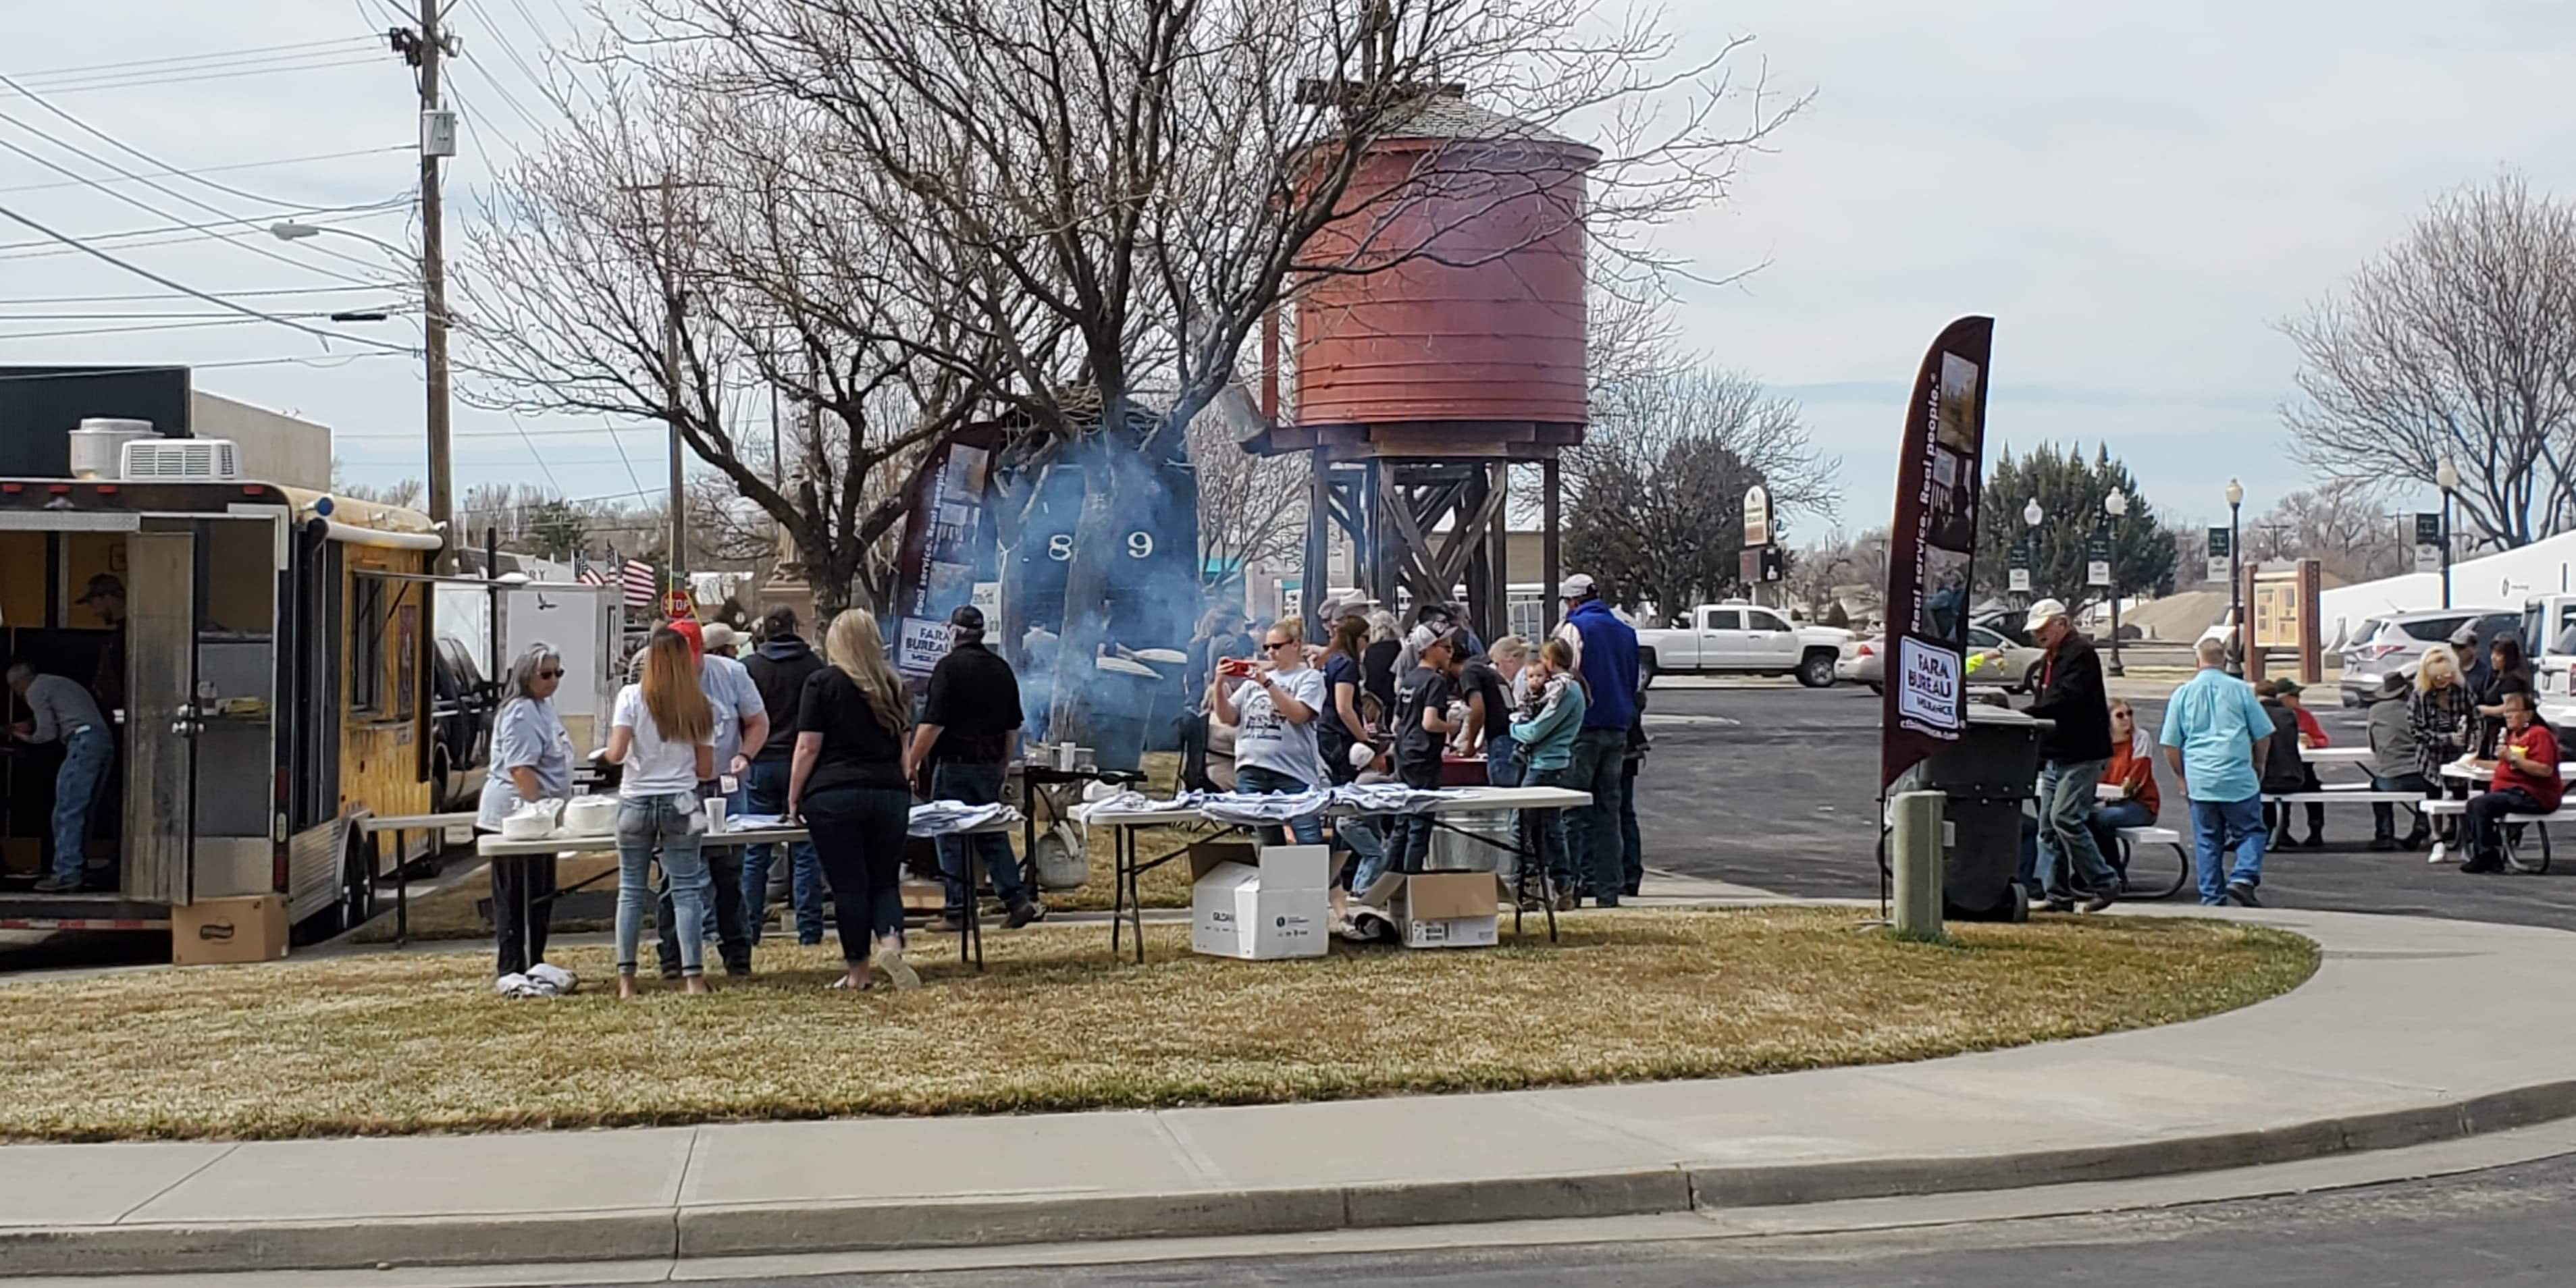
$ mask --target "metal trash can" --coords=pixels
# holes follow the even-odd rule
[[[1929,790],[1943,792],[1950,839],[1944,862],[1944,917],[1953,920],[2024,921],[2028,916],[2028,896],[2017,880],[2024,804],[2035,795],[2040,739],[2054,724],[2007,708],[1971,705],[1967,713],[1968,727],[1959,740],[1908,770],[1889,790],[1890,797],[1905,791]]]
[[[1439,817],[1446,826],[1434,831],[1425,861],[1426,872],[1499,872],[1507,878],[1512,875],[1515,839],[1516,811],[1453,812]]]

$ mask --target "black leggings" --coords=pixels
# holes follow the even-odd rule
[[[496,929],[497,975],[524,973],[528,968],[544,960],[557,881],[556,860],[550,855],[496,857],[489,863],[493,919]],[[523,904],[528,914],[522,917]]]
[[[903,911],[900,886],[911,799],[906,789],[852,787],[831,788],[799,802],[811,839],[830,886],[844,960],[854,964],[868,960],[871,935],[903,940]]]

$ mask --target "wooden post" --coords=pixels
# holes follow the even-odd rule
[[[1559,460],[1552,454],[1543,462],[1543,558],[1543,619],[1546,631],[1552,632],[1561,620],[1562,608],[1558,595],[1558,586],[1563,577],[1561,550],[1561,472]]]

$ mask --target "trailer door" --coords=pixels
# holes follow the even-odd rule
[[[191,839],[193,832],[193,762],[198,723],[194,710],[195,540],[191,530],[145,530],[127,533],[127,722],[125,727],[127,774],[122,891],[137,901],[182,905],[191,903]]]

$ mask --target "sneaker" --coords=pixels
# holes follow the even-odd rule
[[[2427,860],[2428,864],[2437,865],[2444,863],[2448,856],[2446,842],[2435,841],[2429,853]]]
[[[2311,834],[2303,844],[2304,848],[2316,850],[2322,850],[2326,848],[2326,843],[2320,834]]]
[[[2498,874],[2505,871],[2505,867],[2501,860],[2474,860],[2460,866],[2457,870],[2462,873],[2471,874]]]
[[[1602,909],[1614,909],[1620,907],[1620,899],[1617,895],[1597,897],[1594,901],[1594,907]]]
[[[2042,911],[2053,913],[2069,913],[2075,910],[2076,904],[2072,899],[2056,898],[2050,898],[2042,901],[2039,906]]]
[[[959,933],[964,930],[966,923],[966,916],[961,912],[943,912],[940,916],[940,923],[943,930],[949,933]]]
[[[2286,851],[2301,848],[2301,844],[2296,837],[2286,834],[2282,834],[2272,838],[2269,849],[2276,851]]]
[[[1023,902],[1011,908],[1004,922],[1005,929],[1017,929],[1045,919],[1048,909],[1041,903],[1033,900]]]
[[[2083,914],[2096,914],[2105,912],[2112,908],[2116,901],[2114,897],[2106,894],[2097,894],[2086,900],[2077,909]]]
[[[2230,881],[2226,888],[2226,897],[2241,906],[2259,909],[2262,905],[2252,884],[2245,881]]]
[[[34,893],[45,894],[70,893],[78,892],[82,887],[82,883],[76,879],[67,880],[62,878],[49,876],[35,883],[31,888]]]
[[[1560,912],[1569,912],[1575,910],[1579,903],[1577,896],[1569,892],[1560,892],[1554,898],[1554,910]]]
[[[2396,839],[2391,836],[2377,836],[2370,841],[2367,847],[2369,851],[2381,853],[2398,851],[2400,847]]]
[[[873,961],[876,968],[886,974],[894,988],[898,990],[918,989],[921,985],[921,980],[916,970],[903,961],[903,950],[901,946],[889,944],[878,949],[874,955]]]

